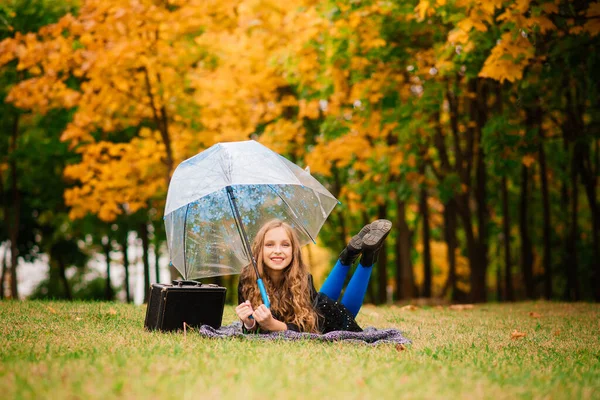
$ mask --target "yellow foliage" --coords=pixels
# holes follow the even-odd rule
[[[558,13],[559,11],[558,5],[551,3],[545,3],[541,5],[542,10],[547,14]]]
[[[506,80],[513,82],[522,78],[523,72],[528,63],[534,56],[534,48],[531,43],[520,35],[514,38],[512,33],[505,33],[497,45],[492,50],[490,55],[486,60],[482,69],[478,76],[494,79],[502,82]]]
[[[164,154],[164,150],[157,133],[146,132],[146,137],[135,139],[130,143],[122,143],[98,142],[81,148],[82,158],[82,163],[66,166],[64,173],[66,178],[81,184],[65,191],[65,203],[71,207],[70,218],[80,218],[89,213],[97,214],[99,218],[105,221],[111,221],[124,212],[134,212],[145,206],[149,199],[156,197],[161,198],[166,194],[166,186],[163,177],[166,172],[163,167],[156,167],[164,164],[160,161]]]
[[[319,104],[318,100],[314,100],[308,101],[302,98],[299,102],[299,111],[298,118],[300,119],[304,118],[315,119],[319,118],[320,114]]]
[[[425,17],[434,15],[435,11],[431,2],[427,0],[420,0],[415,9],[420,21],[424,20],[426,18]]]
[[[532,28],[538,27],[541,33],[545,33],[549,31],[556,30],[556,27],[548,17],[543,16],[539,16],[535,17],[535,16],[530,18],[528,22],[528,26]]]
[[[450,32],[448,36],[448,42],[452,44],[464,44],[468,42],[469,40],[469,36],[467,32],[462,29],[458,28],[451,31]]]
[[[69,15],[33,34],[21,35],[0,42],[0,66],[18,58],[18,68],[33,76],[13,87],[7,99],[19,107],[44,112],[57,107],[73,109],[74,117],[60,137],[82,155],[82,162],[65,169],[65,176],[78,184],[64,195],[75,217],[94,212],[107,221],[125,210],[133,211],[164,195],[170,167],[218,141],[243,140],[253,137],[275,151],[304,159],[314,173],[330,176],[332,167],[353,169],[355,184],[362,178],[388,185],[389,174],[398,176],[404,163],[415,169],[418,161],[407,146],[387,144],[399,129],[380,102],[388,93],[397,93],[401,103],[413,102],[417,96],[411,89],[444,82],[444,73],[455,72],[454,53],[477,50],[476,38],[494,24],[505,32],[487,59],[479,75],[502,81],[521,79],[523,71],[534,58],[533,46],[517,30],[536,27],[543,33],[555,28],[548,15],[559,10],[553,5],[545,2],[542,15],[531,17],[529,0],[503,4],[502,0],[419,1],[411,15],[397,15],[400,8],[393,2],[337,3],[340,14],[332,18],[324,3],[311,0],[240,0],[233,3],[213,0],[178,0],[165,3],[152,1],[84,0],[78,15]],[[447,48],[434,46],[407,50],[407,65],[397,59],[378,56],[398,44],[381,29],[390,16],[399,23],[432,17],[441,6],[463,19],[447,35]],[[318,131],[321,120],[331,121],[348,132],[328,139]],[[111,144],[103,140],[136,130],[135,138],[127,143]],[[350,192],[344,192],[352,212],[359,212],[362,201]],[[433,29],[447,29],[422,23],[418,33],[432,37]],[[74,75],[82,83],[77,90],[68,87],[65,80]],[[597,33],[595,20],[586,23],[580,32]],[[388,163],[390,172],[371,171],[372,165]],[[406,179],[428,183],[424,177],[413,172]],[[598,5],[590,5],[586,16],[599,15]],[[306,141],[316,144],[304,155]],[[494,20],[495,13],[504,7],[506,12]],[[442,123],[448,121],[449,113],[441,112]],[[339,42],[347,46],[340,55]],[[428,158],[436,159],[436,153],[427,153]],[[412,117],[416,120],[424,117],[416,113]],[[461,132],[468,128],[461,123]]]
[[[449,268],[447,257],[448,248],[446,243],[438,241],[432,240],[430,244],[432,267],[432,291],[434,295],[439,295],[448,278]],[[470,285],[467,281],[470,274],[469,260],[460,254],[457,248],[455,254],[456,262],[457,288],[465,292],[470,292]],[[423,250],[423,246],[422,242],[418,242],[415,247],[417,251],[421,256],[413,265],[415,281],[417,285],[423,285],[424,279],[423,263],[422,258]]]
[[[600,3],[596,2],[591,2],[588,9],[586,12],[586,16],[587,20],[583,26],[583,31],[588,33],[593,37],[600,33]]]
[[[320,287],[325,280],[332,267],[332,253],[326,248],[322,247],[318,244],[310,243],[302,248],[303,258],[308,265],[311,273],[313,275],[315,286]]]
[[[260,142],[274,151],[280,154],[286,154],[291,152],[301,157],[301,154],[296,153],[300,147],[303,147],[304,139],[304,127],[300,121],[294,122],[283,119],[278,119],[275,123],[269,124],[260,138]]]
[[[522,162],[526,167],[530,167],[535,161],[535,157],[530,154],[528,154],[522,157]]]
[[[329,157],[328,148],[322,144],[318,144],[306,155],[305,159],[306,165],[310,166],[311,173],[315,174],[319,174],[328,177],[332,175],[331,169],[332,165],[332,161]]]

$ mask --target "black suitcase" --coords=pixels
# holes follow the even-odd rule
[[[217,329],[221,326],[227,288],[212,284],[204,284],[194,281],[173,281],[173,285],[165,284],[152,284],[145,320],[145,328],[149,330],[172,331],[182,329],[184,321],[188,326],[195,327],[207,325]]]

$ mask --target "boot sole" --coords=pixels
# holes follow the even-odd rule
[[[370,229],[368,233],[362,238],[362,249],[374,249],[378,247],[385,239],[388,235],[391,229],[392,225],[391,221],[383,219],[374,221],[370,225]]]
[[[371,224],[369,224],[364,226],[358,234],[352,237],[348,244],[348,248],[349,247],[355,251],[361,251],[363,248],[363,238],[370,232],[371,228]]]

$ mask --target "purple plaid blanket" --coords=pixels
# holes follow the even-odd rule
[[[242,337],[253,340],[291,340],[295,341],[304,340],[315,340],[325,342],[332,342],[343,341],[373,345],[386,343],[399,344],[408,344],[412,342],[404,337],[400,331],[395,329],[379,329],[372,327],[368,327],[361,332],[335,331],[324,334],[302,333],[292,331],[276,332],[272,332],[264,334],[242,334],[241,322],[237,321],[229,325],[216,329],[206,325],[200,326],[199,331],[200,335],[210,338],[219,338]]]

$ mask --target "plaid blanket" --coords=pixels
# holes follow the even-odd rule
[[[265,334],[243,334],[240,321],[236,321],[230,325],[215,329],[205,324],[199,328],[200,335],[210,338],[218,338],[241,337],[253,340],[290,340],[294,341],[305,340],[315,340],[325,342],[334,342],[343,341],[373,345],[385,343],[400,344],[407,344],[412,343],[402,335],[401,331],[394,329],[379,329],[372,327],[368,327],[361,332],[335,331],[324,334],[304,333],[290,331],[263,333]]]

